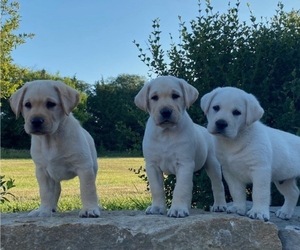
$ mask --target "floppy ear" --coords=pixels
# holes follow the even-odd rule
[[[248,126],[257,121],[261,119],[264,113],[264,111],[262,107],[260,105],[257,99],[251,94],[246,94],[246,123]]]
[[[197,89],[191,85],[187,83],[184,79],[178,79],[183,92],[185,104],[186,108],[188,108],[195,102],[198,97],[199,93]]]
[[[210,107],[210,105],[213,99],[219,91],[221,88],[219,87],[210,92],[206,94],[201,98],[200,103],[201,108],[203,111],[206,116]]]
[[[76,107],[79,102],[79,99],[80,95],[78,91],[61,82],[57,82],[54,87],[58,93],[60,100],[62,104],[63,109],[66,115],[69,115],[72,110]]]
[[[26,92],[27,88],[26,84],[25,84],[12,95],[9,100],[11,109],[15,113],[16,117],[17,118],[18,118],[20,113],[21,113],[23,102],[24,96]]]
[[[146,82],[148,83],[145,83],[141,90],[138,93],[135,97],[134,100],[135,105],[142,110],[146,112],[148,112],[149,108],[149,103],[148,98],[150,87],[150,82]]]

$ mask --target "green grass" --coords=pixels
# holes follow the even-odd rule
[[[135,174],[129,168],[137,169],[141,166],[144,166],[144,158],[103,158],[98,159],[99,166],[99,170],[97,178],[97,189],[102,208],[108,210],[131,209],[144,210],[151,202],[150,194],[146,189],[146,183]],[[9,191],[16,197],[6,197],[11,201],[0,204],[0,212],[12,212],[29,211],[38,207],[40,202],[38,186],[34,170],[35,168],[32,159],[1,159],[1,171],[0,175],[5,175],[5,179],[13,178],[16,186]],[[59,211],[67,211],[76,209],[80,209],[81,205],[79,189],[79,179],[77,177],[71,180],[62,182],[62,191],[58,205]]]

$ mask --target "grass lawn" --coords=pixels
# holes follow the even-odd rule
[[[97,180],[97,189],[101,204],[104,209],[112,210],[125,209],[145,209],[151,202],[150,194],[147,190],[146,182],[140,179],[133,171],[129,171],[129,168],[137,169],[141,166],[144,166],[144,158],[98,158],[99,170]],[[30,159],[1,159],[1,171],[0,175],[5,175],[5,180],[11,178],[15,180],[16,187],[9,190],[15,197],[6,196],[11,201],[0,204],[0,212],[10,212],[29,211],[38,207],[40,202],[37,180],[36,181],[34,162]],[[81,205],[79,189],[79,180],[77,176],[76,178],[71,180],[62,182],[62,191],[58,206],[60,211],[66,211],[76,209],[80,209]]]

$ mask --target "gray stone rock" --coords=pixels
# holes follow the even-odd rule
[[[300,250],[300,226],[287,226],[286,228],[279,231],[279,238],[281,239],[283,247],[284,250]]]
[[[78,211],[63,213],[58,213],[50,218],[30,218],[25,216],[28,214],[2,214],[1,223],[1,250],[20,249],[25,250],[29,250],[37,249],[41,250],[62,249],[84,249],[88,250],[99,249],[209,249],[263,249],[265,250],[270,249],[274,250],[283,248],[281,241],[278,235],[278,228],[273,222],[264,222],[243,217],[224,213],[210,213],[195,209],[191,211],[191,216],[184,218],[169,218],[165,216],[153,215],[146,215],[141,211],[103,211],[100,218],[93,218],[88,219],[78,218]]]

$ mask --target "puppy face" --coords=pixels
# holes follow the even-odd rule
[[[183,112],[197,99],[198,95],[198,91],[192,86],[182,79],[177,78],[172,76],[161,76],[145,84],[135,98],[135,104],[141,109],[149,113],[152,118],[157,126],[166,127],[171,127],[176,125],[179,121],[181,117]]]
[[[230,138],[235,138],[239,133],[242,130],[253,123],[261,118],[264,112],[259,103],[254,96],[243,91],[239,89],[231,87],[225,87],[223,88],[218,88],[207,94],[202,97],[201,102],[201,107],[206,115],[208,120],[208,124],[207,128],[210,133]]]
[[[58,128],[60,123],[71,111],[79,102],[79,93],[61,82],[54,81],[40,80],[27,83],[11,96],[10,101],[11,108],[18,118],[20,112],[23,115],[25,122],[24,128],[27,133],[36,135],[53,134]]]

